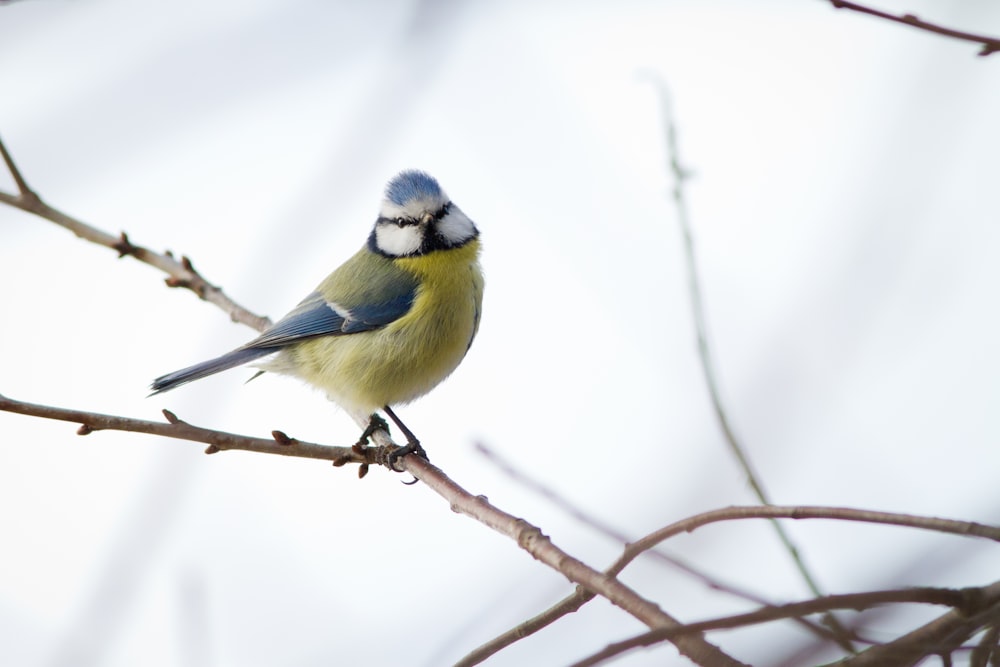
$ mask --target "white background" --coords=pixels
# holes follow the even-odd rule
[[[621,548],[512,481],[473,448],[479,440],[583,509],[634,537],[701,510],[754,502],[715,422],[700,370],[657,96],[638,71],[658,72],[673,93],[712,344],[730,417],[775,501],[903,511],[996,523],[1000,520],[1000,54],[978,59],[975,46],[807,1],[458,3],[38,1],[0,5],[0,132],[30,183],[51,205],[139,244],[189,255],[205,276],[254,311],[279,317],[360,246],[374,220],[385,181],[404,167],[429,170],[482,231],[487,288],[481,334],[459,371],[427,397],[399,411],[443,469],[469,490],[542,527],[557,544],[599,569],[609,565]],[[74,425],[0,413],[0,663],[7,665],[444,665],[571,592],[571,586],[504,538],[453,512],[429,490],[379,468],[363,480],[320,462],[229,452],[206,458],[197,444],[106,431],[78,438]],[[0,392],[24,400],[151,419],[164,407],[199,425],[263,436],[275,428],[312,441],[349,445],[358,430],[344,413],[298,382],[269,375],[244,386],[252,371],[231,371],[156,398],[145,398],[152,377],[229,350],[253,335],[186,291],[166,289],[157,270],[82,241],[45,220],[0,207]],[[997,545],[900,529],[800,521],[788,526],[826,591],[844,592],[915,585],[982,585],[998,578]],[[714,525],[665,547],[720,579],[780,602],[808,597],[766,522]],[[490,665],[565,664],[643,629],[635,620],[599,601],[496,657]],[[753,608],[644,558],[622,577],[683,621]],[[791,623],[709,636],[738,658],[757,664],[789,664],[811,637]],[[1000,6],[988,0],[885,2],[879,6],[973,31],[1000,34]],[[873,619],[867,636],[885,640],[941,612],[923,609]],[[669,646],[628,656],[620,665],[686,664]]]

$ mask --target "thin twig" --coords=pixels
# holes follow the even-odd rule
[[[660,529],[629,545],[619,559],[604,572],[616,575],[642,553],[669,538],[720,521],[747,519],[827,519],[880,524],[923,529],[961,536],[978,537],[1000,542],[1000,527],[971,522],[887,512],[830,507],[784,507],[769,505],[765,506],[723,508],[692,516]],[[878,662],[894,653],[879,651],[873,660],[870,655],[875,648],[882,649],[905,639],[906,655],[916,655],[917,648],[928,646],[927,642],[946,634],[944,628],[974,629],[982,624],[960,622],[970,609],[986,609],[986,613],[1000,606],[1000,582],[982,589],[968,589],[963,593],[962,612],[951,612],[925,627],[922,635],[910,634],[889,644],[869,649],[838,664],[853,667],[888,667],[889,663]],[[892,662],[901,666],[908,662]]]
[[[467,515],[516,541],[521,548],[562,574],[572,582],[600,595],[650,627],[682,627],[680,623],[652,602],[643,598],[612,576],[597,571],[555,546],[536,526],[496,508],[484,496],[473,496],[424,459],[410,456],[404,459],[404,468],[448,501],[454,511]],[[673,642],[678,651],[696,664],[714,667],[733,667],[744,664],[726,654],[699,635],[680,636]]]
[[[750,612],[686,624],[682,628],[653,630],[613,644],[573,664],[572,667],[593,667],[636,648],[648,647],[667,640],[679,633],[696,632],[705,632],[743,627],[781,620],[791,620],[807,615],[837,610],[850,610],[861,611],[888,604],[918,603],[952,607],[967,614],[978,613],[982,608],[986,587],[977,588],[953,589],[930,587],[917,587],[904,589],[832,595],[791,603],[766,607]]]
[[[872,647],[859,654],[834,663],[839,667],[911,667],[928,655],[948,656],[952,651],[957,650],[964,641],[978,632],[984,627],[990,627],[1000,623],[1000,581],[979,590],[979,599],[974,611],[954,609],[926,624],[890,642]]]
[[[991,659],[995,659],[1000,662],[1000,632],[1000,626],[996,625],[991,625],[981,638],[977,645],[972,650],[970,656],[970,667],[988,667]]]
[[[846,9],[917,28],[932,33],[956,39],[977,43],[981,45],[978,56],[987,56],[1000,50],[1000,39],[994,37],[952,29],[922,20],[910,13],[899,15],[895,15],[856,3],[843,0],[829,0],[833,7],[839,9]]]
[[[155,267],[167,274],[165,282],[168,286],[187,289],[226,312],[232,321],[245,324],[260,332],[270,325],[270,319],[254,313],[236,303],[217,286],[210,283],[195,269],[190,259],[184,255],[178,261],[171,252],[158,253],[145,247],[134,244],[124,231],[116,236],[87,224],[48,205],[28,185],[4,144],[0,139],[0,154],[18,189],[18,194],[0,191],[0,202],[41,217],[65,228],[84,240],[115,250],[120,258],[128,256]]]
[[[957,535],[984,538],[1000,542],[1000,527],[970,522],[895,513],[832,507],[786,507],[769,505],[765,506],[737,506],[714,510],[683,519],[658,530],[628,545],[618,559],[603,572],[606,576],[617,577],[632,561],[666,539],[716,522],[749,519],[826,519],[900,526],[941,532]],[[591,592],[578,588],[574,593],[544,612],[479,647],[456,663],[454,667],[470,667],[478,664],[510,643],[535,632],[561,617],[574,612],[595,596]]]
[[[469,667],[479,664],[504,648],[541,630],[564,616],[576,611],[596,596],[582,588],[577,588],[573,593],[544,611],[482,644],[462,658],[454,667]],[[588,527],[624,545],[630,544],[631,538],[610,525],[584,512],[551,489],[517,469],[485,444],[477,443],[475,448],[512,479],[538,494]],[[719,581],[678,558],[657,549],[650,549],[648,555],[683,571],[697,579],[710,588],[764,606],[775,606],[772,602],[756,594]],[[828,640],[832,638],[830,631],[806,619],[794,619],[818,637]]]
[[[33,199],[37,200],[37,195],[30,189],[19,170],[16,166],[4,143],[0,139],[0,154],[18,189],[19,195],[26,202]]]
[[[723,403],[715,369],[715,363],[708,341],[709,337],[694,246],[693,235],[684,192],[684,183],[689,177],[689,171],[682,166],[670,93],[664,81],[655,73],[647,72],[643,75],[654,87],[659,95],[661,112],[666,133],[666,145],[670,171],[674,180],[672,195],[684,244],[684,256],[687,269],[690,300],[700,362],[711,402],[720,428],[731,453],[739,464],[754,494],[763,505],[772,503],[751,463],[745,447],[736,436]],[[801,577],[814,596],[822,597],[824,593],[805,561],[799,548],[780,524],[773,521],[773,527],[781,543],[790,556]],[[853,652],[854,648],[848,638],[849,633],[832,613],[824,616],[824,623],[834,632],[834,640],[847,651]]]
[[[220,451],[239,450],[269,454],[334,461],[340,465],[348,463],[370,464],[379,463],[377,448],[370,448],[370,454],[362,455],[359,449],[317,444],[291,438],[280,431],[273,431],[271,439],[241,435],[199,427],[179,419],[171,411],[163,410],[166,422],[159,422],[57,407],[19,401],[0,394],[0,410],[24,415],[64,421],[79,424],[78,435],[88,435],[96,431],[111,430],[140,433],[203,443],[209,445],[206,453],[212,454]]]
[[[1000,527],[981,523],[899,513],[838,507],[816,506],[787,506],[768,505],[764,506],[733,506],[709,511],[683,519],[655,531],[628,546],[619,561],[623,566],[648,549],[678,534],[689,532],[710,524],[725,521],[751,519],[822,519],[890,525],[927,530],[962,536],[983,538],[1000,542]]]
[[[483,443],[476,443],[475,449],[513,480],[539,495],[556,507],[561,509],[576,520],[624,546],[632,542],[632,538],[608,523],[588,514],[544,484],[515,467],[498,453]],[[740,589],[730,584],[724,584],[697,569],[677,557],[652,548],[647,554],[653,558],[677,568],[690,575],[712,589],[762,605],[773,605],[774,603],[746,590]],[[825,638],[829,638],[829,632],[806,623],[810,628]]]

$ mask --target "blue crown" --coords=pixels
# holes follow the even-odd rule
[[[439,185],[435,179],[422,171],[408,170],[400,173],[388,183],[385,193],[385,198],[397,206],[403,206],[412,201],[423,198],[442,198],[443,194]]]

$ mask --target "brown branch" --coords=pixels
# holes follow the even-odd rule
[[[810,506],[769,506],[733,506],[706,512],[683,519],[658,530],[629,545],[619,560],[627,564],[644,551],[661,542],[683,532],[689,532],[706,525],[722,521],[749,519],[823,519],[891,525],[915,528],[971,537],[980,537],[1000,542],[1000,527],[971,522],[896,513],[838,507]]]
[[[461,659],[454,667],[470,667],[481,663],[504,648],[541,630],[568,614],[573,613],[596,597],[593,593],[579,586],[573,593],[546,610],[527,620],[520,623],[476,648]],[[510,478],[538,494],[585,525],[626,546],[632,540],[610,525],[584,512],[543,484],[517,469],[489,447],[478,442],[475,448]],[[676,557],[656,549],[650,549],[648,555],[679,569],[694,577],[710,588],[767,607],[772,607],[776,605],[758,595],[718,581]],[[836,639],[830,631],[806,619],[794,619],[809,631],[826,640]]]
[[[977,646],[971,651],[970,658],[970,667],[988,667],[990,660],[993,659],[995,665],[1000,662],[1000,625],[994,624],[984,634]]]
[[[470,494],[445,475],[441,470],[416,456],[408,456],[396,465],[413,475],[449,502],[453,511],[464,514],[509,537],[536,559],[560,572],[570,580],[603,596],[652,628],[680,626],[679,622],[614,578],[596,571],[558,548],[536,527],[493,506],[483,497]],[[354,447],[333,447],[295,440],[278,431],[273,432],[273,440],[244,436],[201,428],[184,422],[165,410],[166,423],[135,419],[23,402],[0,395],[0,410],[81,424],[78,434],[86,435],[98,430],[116,430],[143,433],[209,444],[206,454],[232,449],[327,460],[339,466],[352,462],[360,463],[362,476],[370,463],[386,464],[386,455],[396,447],[371,447],[362,450]],[[742,664],[731,658],[699,636],[685,636],[676,642],[677,649],[698,665],[737,667]]]
[[[612,576],[597,571],[555,546],[538,527],[496,508],[483,496],[475,496],[464,490],[438,469],[423,459],[415,457],[406,457],[402,468],[426,484],[450,503],[452,510],[470,517],[509,537],[536,559],[558,571],[571,581],[605,598],[648,626],[671,628],[681,627],[680,623],[662,610],[654,603],[643,598]],[[696,634],[689,636],[680,636],[673,642],[680,653],[699,665],[718,667],[744,665]]]
[[[183,255],[178,261],[170,251],[161,254],[132,242],[124,231],[116,236],[87,224],[48,205],[28,185],[4,144],[0,139],[0,154],[18,189],[18,194],[0,191],[0,202],[38,216],[65,228],[84,240],[115,250],[120,258],[128,256],[155,267],[167,274],[165,281],[168,286],[188,289],[204,300],[218,307],[228,314],[232,321],[245,324],[261,332],[271,324],[269,319],[254,313],[234,302],[219,287],[208,282],[194,267],[190,259]]]
[[[551,504],[591,529],[624,546],[634,539],[607,522],[587,513],[543,483],[518,469],[490,447],[482,443],[476,443],[475,449],[512,480],[539,495]],[[657,560],[680,570],[693,577],[711,589],[761,605],[772,605],[773,603],[753,593],[722,582],[680,559],[668,553],[652,549],[647,554]],[[829,638],[829,633],[810,624],[805,624],[825,638]]]
[[[1000,621],[1000,582],[996,582],[979,590],[979,597],[973,609],[954,609],[913,631],[888,643],[872,647],[862,653],[834,663],[840,667],[910,667],[926,656],[935,654],[945,656],[958,649],[964,640],[972,636],[984,627],[997,625]]]
[[[953,607],[959,613],[969,615],[981,613],[989,598],[987,592],[991,587],[956,589],[925,587],[834,595],[764,608],[751,612],[687,624],[680,628],[656,629],[614,644],[576,663],[571,667],[592,667],[633,649],[650,646],[689,632],[706,632],[715,630],[730,629],[838,610],[851,610],[860,611],[887,604],[920,603]]]
[[[839,9],[846,9],[917,28],[932,33],[961,40],[977,43],[981,46],[978,56],[987,56],[1000,50],[1000,39],[989,36],[961,31],[924,21],[912,14],[895,15],[852,2],[841,0],[829,0],[833,7]]]
[[[746,519],[825,519],[871,523],[923,529],[964,536],[981,537],[1000,542],[1000,528],[976,523],[895,513],[828,507],[788,507],[770,505],[766,506],[732,507],[710,511],[681,520],[656,531],[626,546],[621,556],[603,573],[607,576],[616,577],[635,559],[661,542],[680,533],[689,532],[706,525],[722,521]],[[545,611],[479,647],[456,663],[455,667],[469,667],[478,664],[506,646],[545,627],[561,617],[574,612],[596,596],[589,590],[579,588],[574,592]]]
[[[348,463],[379,464],[385,459],[380,447],[366,449],[331,446],[307,442],[292,438],[279,431],[273,431],[271,439],[252,437],[198,427],[181,420],[168,410],[163,411],[166,423],[37,404],[15,400],[0,394],[0,410],[24,415],[64,421],[79,424],[78,435],[88,435],[96,431],[111,430],[140,433],[207,444],[206,453],[211,454],[221,451],[236,450],[333,461],[338,466]]]
[[[472,667],[480,664],[490,657],[508,646],[541,630],[564,616],[577,611],[585,604],[595,598],[596,594],[578,585],[574,592],[548,609],[523,622],[477,647],[452,666],[455,667]]]

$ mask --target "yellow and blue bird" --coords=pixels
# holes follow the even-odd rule
[[[369,426],[361,436],[364,443],[373,430],[385,425],[376,412],[382,408],[405,434],[408,443],[389,462],[409,452],[424,454],[419,442],[393,412],[392,405],[405,404],[425,394],[450,375],[464,358],[479,328],[484,282],[479,262],[480,245],[478,228],[446,195],[435,179],[422,171],[403,171],[387,184],[381,210],[365,246],[327,277],[310,295],[261,335],[227,354],[157,378],[151,385],[154,394],[251,362],[259,369],[298,377],[321,390],[356,418],[369,417]]]

